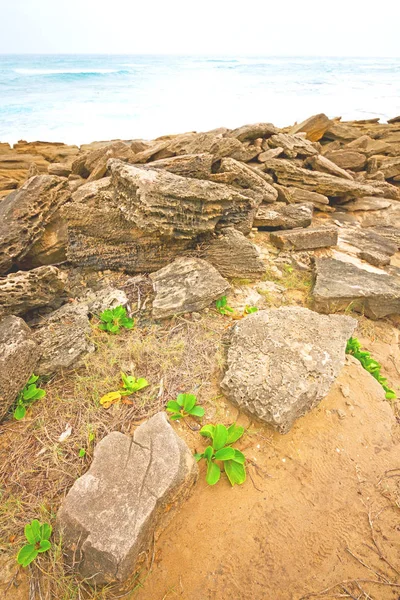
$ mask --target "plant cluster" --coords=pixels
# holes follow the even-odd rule
[[[46,394],[45,390],[37,388],[36,383],[40,377],[32,374],[24,388],[20,391],[17,397],[16,403],[16,407],[14,411],[13,415],[16,420],[20,420],[24,418],[27,408],[36,401],[45,396]]]
[[[169,418],[172,420],[176,420],[190,416],[203,417],[205,412],[203,407],[199,406],[197,403],[197,398],[193,394],[179,394],[175,401],[168,401],[166,408],[167,412],[171,413]]]
[[[136,378],[133,376],[129,376],[121,371],[121,388],[117,391],[110,392],[103,396],[100,400],[100,404],[105,408],[109,408],[113,404],[117,404],[121,401],[123,397],[129,396],[143,389],[149,385],[148,381],[144,378]],[[131,404],[131,401],[125,399],[125,403]]]
[[[231,316],[235,319],[240,319],[245,316],[254,313],[258,311],[258,309],[256,306],[252,306],[246,305],[242,315],[235,315],[234,313],[235,311],[228,304],[227,298],[228,297],[224,296],[216,301],[216,308],[218,312],[222,315],[227,316]]]
[[[225,472],[232,486],[236,484],[242,484],[246,481],[245,458],[243,453],[231,446],[235,442],[243,435],[244,431],[243,427],[233,424],[228,428],[221,424],[215,425],[206,425],[200,430],[200,434],[211,439],[211,445],[207,446],[203,453],[194,455],[197,461],[205,459],[207,463],[207,467],[206,480],[209,485],[214,485],[219,481],[221,474],[221,468],[219,463],[222,463]]]
[[[364,369],[367,371],[380,383],[384,390],[386,399],[396,399],[396,393],[388,386],[388,382],[386,378],[382,376],[380,372],[382,365],[377,361],[371,357],[370,352],[361,350],[361,342],[356,338],[351,337],[347,342],[346,353],[352,355],[358,360],[359,360]]]
[[[17,558],[17,562],[24,567],[27,567],[39,554],[47,551],[51,548],[51,544],[49,540],[52,532],[52,528],[48,523],[41,524],[37,519],[31,521],[31,523],[26,525],[24,531],[28,543],[23,546],[18,553]]]
[[[128,317],[127,313],[126,308],[122,306],[117,307],[112,309],[108,309],[102,312],[100,316],[101,323],[99,325],[99,329],[113,334],[117,334],[120,333],[121,328],[132,329],[134,325],[134,319]]]

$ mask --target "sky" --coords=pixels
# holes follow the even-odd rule
[[[231,0],[139,0],[69,0],[62,2],[51,0],[3,0],[0,15],[0,53],[74,53],[129,54],[191,54],[301,56],[400,56],[400,2],[396,0],[380,0],[378,4],[368,0],[336,0],[332,3],[321,0],[254,0],[250,2]]]

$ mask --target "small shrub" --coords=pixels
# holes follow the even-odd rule
[[[39,377],[32,374],[32,375],[23,389],[19,392],[16,403],[16,407],[14,411],[13,415],[16,420],[20,420],[23,419],[26,413],[26,409],[32,404],[39,399],[44,397],[46,394],[45,390],[37,388],[36,383],[38,381]]]
[[[258,312],[258,307],[254,306],[250,306],[246,305],[244,310],[244,314],[246,315],[251,314]]]
[[[100,399],[100,403],[103,407],[107,409],[113,404],[117,404],[121,401],[124,396],[129,396],[142,389],[149,385],[148,381],[144,378],[140,378],[136,379],[135,377],[126,375],[125,373],[121,372],[122,385],[122,389],[113,392],[109,392]],[[125,399],[124,403],[129,404],[133,403]]]
[[[218,312],[222,315],[230,315],[228,314],[235,312],[232,308],[228,306],[227,298],[225,295],[216,301],[216,308]]]
[[[189,394],[179,394],[175,401],[168,401],[166,408],[167,412],[171,413],[169,418],[172,420],[176,420],[187,417],[189,415],[199,417],[203,417],[205,412],[203,407],[197,405],[197,399],[195,395]]]
[[[243,435],[244,431],[243,427],[233,424],[228,428],[221,424],[214,425],[206,425],[200,430],[200,434],[211,439],[213,443],[206,448],[203,453],[194,455],[197,461],[205,458],[207,465],[206,482],[210,485],[214,485],[219,481],[221,474],[221,469],[219,465],[216,461],[222,461],[227,478],[233,487],[236,484],[242,484],[246,481],[245,458],[243,453],[238,450],[230,446],[239,439]]]
[[[36,559],[37,555],[47,551],[51,548],[51,544],[49,540],[52,532],[52,528],[48,523],[42,524],[37,520],[35,519],[25,526],[25,536],[28,542],[28,543],[21,548],[17,556],[17,562],[24,567],[27,567],[32,561]]]
[[[134,320],[127,316],[127,311],[123,306],[119,306],[113,309],[108,309],[101,313],[100,318],[101,322],[99,325],[99,329],[114,334],[118,334],[121,328],[132,329],[134,325]]]
[[[396,399],[396,393],[388,385],[388,380],[379,373],[382,366],[379,362],[372,358],[369,352],[361,350],[361,344],[358,339],[353,337],[348,340],[345,353],[350,354],[359,360],[364,369],[367,371],[380,383],[384,390],[386,399]]]

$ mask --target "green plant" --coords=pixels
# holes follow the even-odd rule
[[[258,307],[254,306],[250,306],[246,305],[244,310],[244,314],[250,314],[258,312]]]
[[[19,551],[17,557],[17,562],[24,567],[26,567],[36,558],[38,554],[48,551],[51,547],[51,544],[49,540],[52,532],[52,528],[48,523],[41,524],[37,519],[31,521],[31,523],[26,525],[24,531],[28,544],[24,545]]]
[[[122,389],[118,390],[121,396],[128,396],[148,386],[149,385],[148,381],[144,378],[139,378],[137,379],[133,376],[129,376],[121,371]]]
[[[19,392],[16,403],[16,407],[13,414],[15,419],[19,420],[23,419],[26,413],[26,409],[32,404],[39,399],[44,397],[46,394],[45,390],[40,389],[35,386],[36,382],[38,381],[39,377],[32,374],[24,388]]]
[[[198,461],[204,458],[207,464],[206,482],[210,485],[214,485],[219,481],[221,474],[221,467],[214,461],[222,461],[225,472],[232,486],[236,484],[242,484],[246,481],[245,458],[243,453],[238,450],[230,446],[239,439],[243,435],[244,431],[243,427],[233,424],[228,428],[221,424],[214,425],[206,425],[200,430],[200,434],[211,439],[213,444],[207,446],[203,453],[196,453],[194,458]]]
[[[226,296],[222,297],[216,301],[216,308],[220,314],[224,315],[228,315],[229,313],[233,313],[234,311],[228,304]]]
[[[99,325],[99,329],[106,331],[113,334],[119,334],[121,327],[128,329],[132,329],[134,325],[134,320],[127,316],[127,311],[123,306],[119,306],[112,309],[108,309],[101,313],[100,318],[101,322]]]
[[[203,417],[205,412],[203,407],[197,405],[197,398],[193,394],[179,394],[175,401],[169,401],[167,404],[166,409],[170,414],[170,420],[176,420],[187,417],[189,415],[199,417]]]
[[[350,354],[359,360],[364,369],[367,371],[380,383],[384,390],[386,399],[396,399],[396,393],[388,385],[387,379],[381,375],[380,371],[382,366],[379,362],[372,358],[368,351],[362,351],[360,341],[356,338],[353,337],[348,340],[345,353]]]

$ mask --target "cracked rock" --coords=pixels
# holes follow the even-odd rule
[[[135,430],[133,438],[116,431],[107,435],[95,448],[94,459],[88,472],[76,481],[66,497],[58,515],[58,526],[62,533],[63,549],[68,561],[82,577],[90,579],[92,585],[124,582],[135,572],[140,555],[148,550],[154,535],[158,535],[167,524],[176,510],[190,493],[197,478],[198,468],[190,450],[169,425],[165,413],[158,413]]]

